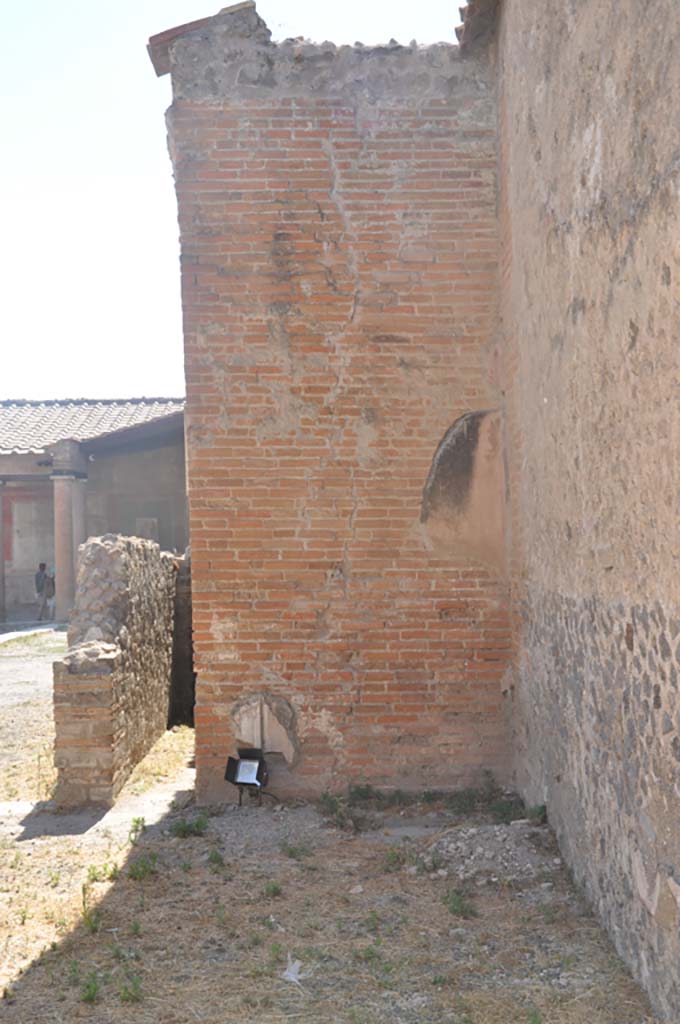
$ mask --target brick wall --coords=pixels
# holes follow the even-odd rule
[[[495,107],[488,71],[482,62],[463,60],[455,47],[355,49],[290,42],[274,46],[253,8],[221,14],[170,43],[174,101],[168,116],[181,230],[187,385],[187,440],[197,688],[197,784],[202,799],[227,797],[222,768],[235,743],[229,709],[250,692],[286,697],[294,709],[300,756],[290,783],[297,792],[341,784],[351,778],[411,785],[452,785],[474,781],[487,768],[504,773],[506,745],[500,710],[500,683],[508,655],[507,593],[494,574],[470,558],[437,556],[428,548],[419,522],[421,494],[437,444],[453,421],[469,410],[493,408],[497,399],[488,370],[490,345],[496,328]]]

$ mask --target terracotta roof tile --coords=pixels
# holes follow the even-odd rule
[[[69,399],[48,401],[0,400],[0,454],[17,453],[39,453],[59,440],[71,439],[83,441],[184,411],[184,400],[180,398],[133,398],[129,399]]]

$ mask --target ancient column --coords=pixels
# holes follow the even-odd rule
[[[87,539],[86,526],[86,480],[81,478],[73,480],[73,546],[74,568],[74,577],[77,581],[78,561],[78,548]]]
[[[55,443],[49,450],[53,460],[54,524],[56,595],[56,618],[61,621],[67,620],[75,597],[75,558],[78,545],[84,536],[84,491],[80,490],[86,477],[86,460],[77,441],[66,439]]]
[[[4,504],[3,499],[4,481],[0,481],[0,622],[4,622],[6,618],[5,574],[4,539]]]
[[[58,621],[67,620],[74,601],[75,589],[74,555],[73,490],[76,477],[67,475],[52,476],[54,492],[54,534],[55,556],[56,596],[55,616]]]

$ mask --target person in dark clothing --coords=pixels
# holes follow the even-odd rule
[[[47,581],[46,563],[40,562],[35,577],[35,583],[36,599],[39,604],[38,622],[42,620],[47,608],[46,579]]]

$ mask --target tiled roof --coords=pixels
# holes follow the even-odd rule
[[[500,0],[469,0],[465,7],[460,8],[461,26],[455,29],[461,48],[469,50],[475,44],[486,44],[494,34]]]
[[[130,399],[69,399],[49,401],[0,400],[0,453],[40,453],[59,440],[70,439],[84,441],[184,411],[184,400],[179,398],[134,398]]]

